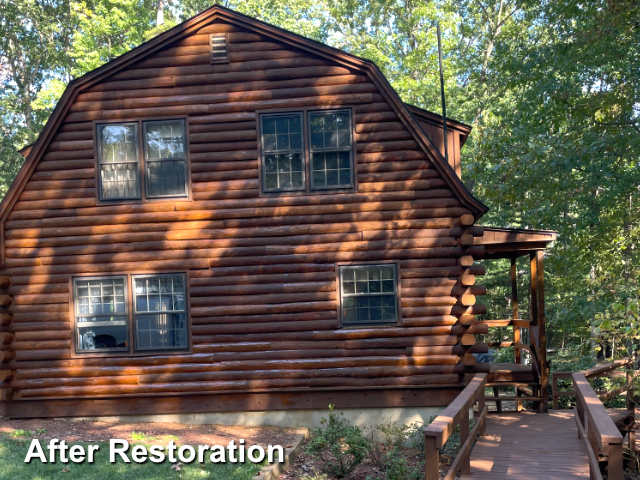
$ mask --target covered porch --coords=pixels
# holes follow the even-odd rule
[[[515,402],[517,411],[522,410],[522,400],[533,401],[535,409],[541,412],[548,412],[548,379],[549,373],[545,324],[544,263],[544,251],[550,243],[556,239],[556,232],[533,230],[485,227],[483,236],[477,239],[485,248],[482,260],[501,259],[509,259],[510,263],[509,277],[511,290],[510,302],[511,306],[510,318],[500,318],[480,321],[490,328],[512,328],[508,341],[503,336],[499,342],[487,342],[488,347],[495,349],[513,347],[513,356],[512,363],[477,363],[477,371],[488,373],[487,386],[493,387],[494,397],[486,397],[486,401],[495,402],[498,411],[502,411],[502,403],[507,401]],[[522,312],[520,306],[520,297],[524,292],[518,292],[518,280],[517,259],[521,257],[529,257],[528,263],[530,282],[528,311]],[[508,387],[516,393],[512,396],[497,396],[500,387]]]

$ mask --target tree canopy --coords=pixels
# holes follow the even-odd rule
[[[546,265],[550,342],[557,347],[583,344],[592,335],[626,341],[640,336],[637,277],[640,267],[637,243],[640,173],[640,4],[634,0],[382,0],[224,0],[225,6],[375,61],[405,101],[439,113],[440,96],[435,23],[443,28],[445,81],[449,116],[475,127],[463,151],[463,180],[475,195],[491,207],[482,224],[558,230],[558,242],[549,250]],[[0,0],[0,124],[0,196],[4,194],[22,162],[18,149],[35,140],[68,81],[124,53],[162,31],[210,6],[205,0]],[[503,290],[506,277],[490,274],[485,281],[490,285],[488,303],[491,312],[502,311],[508,302]]]

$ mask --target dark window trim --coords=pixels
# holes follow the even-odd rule
[[[187,285],[188,277],[184,272],[174,273],[165,272],[161,273],[131,274],[130,279],[132,295],[132,302],[131,306],[132,314],[133,345],[132,345],[134,353],[153,352],[163,351],[164,352],[184,352],[190,350],[189,322],[187,316]],[[143,349],[137,350],[137,333],[138,327],[136,319],[137,315],[150,315],[161,314],[163,313],[184,313],[187,326],[187,343],[186,347],[170,349]],[[155,312],[144,312],[138,313],[136,306],[136,296],[133,282],[137,279],[144,278],[150,278],[168,276],[176,276],[182,274],[184,283],[184,310],[177,311]]]
[[[117,271],[100,274],[93,273],[70,275],[69,280],[69,287],[71,294],[71,300],[69,304],[69,309],[71,324],[71,344],[70,348],[71,358],[129,357],[136,357],[193,354],[193,346],[190,295],[190,270],[163,270],[161,271],[142,271],[134,273]],[[135,314],[133,306],[133,277],[142,276],[178,275],[184,275],[185,281],[185,307],[188,348],[167,350],[145,350],[136,352],[134,344],[135,334],[134,318]],[[104,278],[121,277],[126,277],[125,287],[126,292],[128,327],[129,351],[95,352],[83,352],[77,353],[77,333],[75,311],[75,280]]]
[[[129,289],[127,283],[127,279],[126,275],[99,275],[101,276],[78,277],[73,279],[72,286],[72,297],[73,323],[74,325],[73,336],[75,344],[74,352],[78,355],[83,356],[94,353],[90,350],[78,351],[78,328],[84,327],[84,325],[79,325],[77,321],[78,317],[83,317],[108,316],[113,317],[117,316],[126,317],[126,328],[127,330],[126,337],[129,343],[129,352],[122,349],[105,349],[100,351],[100,353],[109,354],[126,354],[131,351],[130,339],[131,325],[129,311]],[[125,307],[125,311],[120,314],[104,315],[106,314],[94,315],[86,315],[78,314],[76,310],[78,303],[78,299],[76,287],[76,282],[80,281],[105,280],[109,279],[119,279],[123,280]]]
[[[188,172],[190,168],[187,158],[188,156],[187,127],[185,119],[182,118],[178,119],[150,120],[142,120],[142,135],[143,139],[142,143],[143,147],[142,156],[142,160],[144,163],[144,175],[145,191],[149,183],[147,162],[155,162],[184,161],[185,165],[185,192],[186,196],[167,195],[159,196],[150,196],[145,194],[145,198],[149,200],[186,198],[189,197],[189,177]],[[178,122],[182,123],[184,132],[183,141],[185,152],[185,158],[179,158],[151,159],[146,158],[147,154],[147,144],[144,140],[147,133],[147,127],[150,125],[168,123],[171,122]]]
[[[303,192],[306,190],[307,180],[307,176],[305,160],[306,143],[305,138],[305,120],[303,112],[277,112],[279,113],[267,114],[261,114],[259,118],[259,127],[261,132],[262,126],[262,118],[265,117],[271,118],[285,116],[291,116],[295,115],[300,117],[302,148],[298,151],[302,156],[303,169],[302,173],[303,179],[303,187],[290,187],[282,189],[267,189],[266,184],[265,157],[268,155],[276,154],[299,153],[295,150],[264,152],[261,143],[259,164],[264,175],[260,175],[260,180],[261,190],[266,193],[294,193]],[[262,142],[262,133],[260,138]]]
[[[140,126],[140,122],[135,122],[99,123],[95,125],[94,132],[96,140],[96,155],[97,163],[96,168],[98,197],[102,202],[115,203],[131,201],[140,201],[143,197],[142,187],[141,168],[142,156],[140,148],[141,144],[140,137],[141,137]],[[102,163],[102,158],[101,151],[99,130],[103,127],[110,125],[134,126],[136,138],[136,156],[137,158],[135,162],[113,162],[116,163],[135,163],[137,166],[138,197],[129,197],[103,198],[103,185],[101,173],[102,171],[102,165],[110,165],[108,162]]]
[[[401,279],[401,269],[399,261],[361,261],[359,262],[338,262],[335,264],[336,280],[337,308],[337,316],[339,324],[339,328],[349,329],[368,328],[380,328],[403,327],[402,316]],[[342,280],[341,269],[344,267],[358,267],[360,266],[364,267],[379,266],[393,266],[395,271],[396,289],[395,293],[396,299],[396,323],[355,324],[350,324],[344,325],[342,315]]]
[[[213,64],[230,63],[229,40],[229,35],[226,33],[214,33],[209,35],[209,47],[210,63]],[[214,59],[213,56],[213,37],[224,37],[225,41],[225,45],[226,57],[222,58]]]
[[[356,113],[356,106],[350,105],[334,105],[330,106],[303,107],[297,108],[284,108],[256,110],[256,126],[259,158],[258,165],[259,184],[260,188],[259,193],[259,197],[279,196],[320,195],[342,193],[356,193],[358,188],[357,175],[357,168]],[[309,145],[307,140],[309,112],[322,111],[339,111],[349,110],[351,118],[351,133],[352,145],[351,149],[352,183],[351,187],[316,189],[311,189],[310,178],[311,159]],[[261,118],[263,115],[284,114],[292,114],[299,113],[303,115],[303,137],[305,172],[305,188],[300,190],[289,190],[267,191],[263,188],[264,182],[263,154],[262,141],[262,123]]]
[[[130,118],[103,120],[96,120],[92,121],[95,174],[96,194],[96,205],[113,205],[169,202],[173,203],[178,202],[189,202],[193,201],[193,197],[191,175],[191,161],[189,135],[189,121],[188,116],[159,116],[141,119],[139,118]],[[179,120],[184,121],[185,135],[186,159],[186,196],[158,197],[146,198],[146,164],[144,158],[144,146],[143,123],[152,122],[172,121]],[[97,131],[99,125],[118,124],[132,124],[134,123],[138,124],[138,145],[140,194],[140,198],[134,199],[102,199],[100,173],[98,136]]]
[[[308,129],[309,137],[309,155],[308,159],[309,165],[309,184],[310,192],[313,193],[329,190],[333,191],[354,188],[355,184],[356,171],[354,162],[355,154],[353,150],[353,145],[355,137],[353,112],[352,109],[344,108],[346,109],[312,110],[306,111]],[[351,147],[334,148],[312,149],[310,138],[311,132],[311,115],[319,111],[325,113],[331,113],[348,112],[349,116],[351,135]],[[325,187],[313,187],[313,154],[316,153],[339,152],[337,151],[349,152],[350,157],[351,181],[351,185],[336,187],[331,186]]]

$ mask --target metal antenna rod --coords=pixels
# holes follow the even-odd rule
[[[443,71],[442,53],[441,36],[441,32],[439,22],[437,22],[438,56],[439,54],[439,68],[440,78],[441,92],[442,114],[443,120],[444,156],[448,163],[447,121],[446,112],[445,89]]]

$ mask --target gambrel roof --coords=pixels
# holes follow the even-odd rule
[[[473,212],[476,220],[489,209],[471,194],[424,132],[416,119],[408,109],[421,110],[405,105],[379,69],[373,62],[254,19],[221,6],[215,5],[125,54],[86,74],[71,81],[56,106],[38,139],[29,150],[23,149],[27,157],[20,171],[0,205],[0,226],[3,230],[7,218],[35,168],[72,104],[79,93],[112,75],[127,68],[147,56],[179,40],[192,34],[215,19],[247,29],[318,56],[325,58],[342,66],[359,71],[367,75],[378,88],[412,135],[461,202]],[[456,122],[461,128],[465,125]]]

